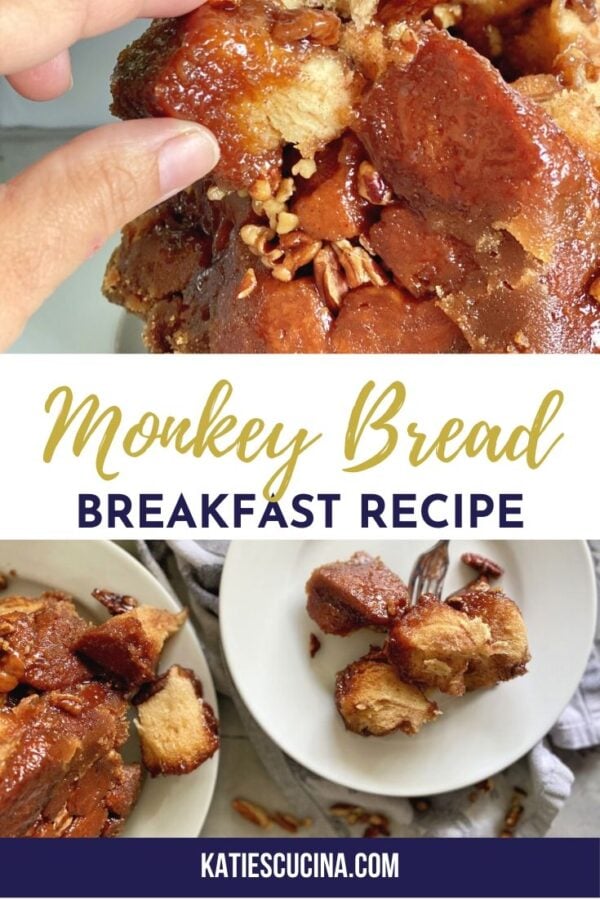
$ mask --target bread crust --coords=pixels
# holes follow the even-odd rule
[[[317,568],[310,577],[306,585],[308,614],[325,633],[343,636],[362,628],[369,628],[379,631],[386,631],[396,616],[405,608],[408,598],[406,584],[379,559],[361,551],[356,553],[347,561],[331,563]]]

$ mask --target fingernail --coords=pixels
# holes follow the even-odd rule
[[[159,175],[163,201],[167,199],[203,177],[215,167],[220,157],[219,147],[213,135],[206,129],[201,126],[187,125],[186,130],[166,142],[159,151]]]

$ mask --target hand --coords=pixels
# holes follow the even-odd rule
[[[0,258],[3,266],[0,282],[0,351],[16,340],[27,320],[49,294],[116,231],[141,213],[206,175],[218,161],[219,149],[214,136],[200,125],[167,119],[133,121],[103,127],[77,138],[0,187]],[[75,41],[111,30],[137,17],[181,15],[199,6],[196,0],[0,0],[0,70],[18,92],[32,100],[55,99],[71,87],[69,48]]]

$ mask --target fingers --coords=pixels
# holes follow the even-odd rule
[[[0,74],[11,75],[30,69],[53,58],[81,38],[93,36],[116,28],[135,18],[145,16],[177,16],[189,12],[200,5],[201,0],[104,0],[38,0],[0,0]]]
[[[219,151],[214,137],[203,127],[168,119],[132,121],[108,126],[82,136],[49,156],[0,188],[0,245],[2,249],[2,278],[0,282],[0,349],[6,349],[18,336],[28,318],[54,289],[113,233],[133,218],[207,174],[218,161]]]
[[[50,61],[8,77],[8,80],[16,91],[27,99],[35,101],[46,101],[56,99],[70,90],[73,83],[69,50],[64,50]]]

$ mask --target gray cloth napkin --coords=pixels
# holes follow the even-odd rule
[[[428,811],[419,813],[408,800],[368,795],[346,789],[318,777],[293,761],[272,742],[252,718],[235,689],[222,654],[218,618],[220,577],[228,544],[223,541],[146,542],[139,545],[141,559],[160,581],[190,607],[218,691],[233,700],[249,738],[270,775],[279,784],[295,814],[312,818],[314,823],[313,833],[323,837],[347,835],[351,832],[344,822],[328,815],[332,802],[347,802],[388,814],[393,821],[395,835],[435,837],[485,837],[498,835],[516,784],[526,791],[525,811],[517,829],[520,836],[544,836],[571,792],[574,775],[555,753],[553,748],[579,750],[600,745],[600,640],[598,636],[586,672],[576,693],[548,736],[525,757],[493,779],[492,789],[486,792],[465,789],[434,797]],[[600,546],[599,542],[590,542],[597,578],[600,585]]]

